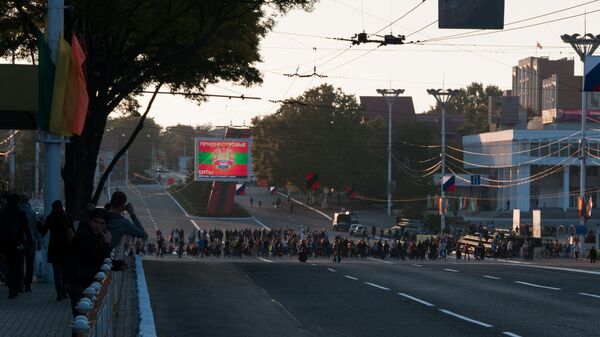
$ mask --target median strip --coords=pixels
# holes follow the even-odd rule
[[[440,311],[447,314],[466,321],[472,323],[479,325],[483,327],[490,328],[494,326],[480,321],[475,320],[459,314],[452,312],[448,310],[442,309],[437,309]]]
[[[516,283],[529,286],[546,289],[553,290],[561,290],[560,288],[545,286],[535,284],[526,282],[518,281],[513,281]]]
[[[364,282],[364,283],[373,287],[379,288],[380,289],[389,291],[390,289],[373,283],[368,282]]]
[[[409,299],[417,302],[427,306],[431,307],[435,306],[433,304],[417,298],[404,293],[398,293],[398,295],[402,296]]]

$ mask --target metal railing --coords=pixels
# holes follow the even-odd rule
[[[120,292],[123,281],[123,273],[112,271],[112,259],[106,258],[98,273],[95,276],[96,281],[83,291],[84,297],[76,304],[76,311],[81,314],[73,318],[72,325],[72,329],[75,334],[82,337],[105,337],[113,335],[114,313],[118,311]],[[110,257],[116,256],[114,250]]]

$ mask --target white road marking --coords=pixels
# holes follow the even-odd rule
[[[596,298],[600,298],[600,295],[596,295],[587,293],[581,293],[581,292],[578,294],[585,296],[593,297]]]
[[[431,307],[435,306],[433,304],[417,298],[404,293],[398,293],[398,295],[405,297],[412,300],[430,307]]]
[[[420,264],[412,264],[412,266],[418,267],[422,267],[422,265]]]
[[[195,227],[199,232],[200,228],[194,220],[190,220]]]
[[[275,261],[270,260],[260,257],[259,258],[259,259],[265,262],[272,263]]]
[[[373,283],[368,282],[364,282],[364,283],[373,287],[379,288],[380,289],[389,291],[390,289]]]
[[[503,332],[503,334],[511,337],[520,337],[522,336],[509,332]]]
[[[392,262],[380,259],[377,259],[369,257],[368,259],[371,260],[384,263],[391,264],[392,264]]]
[[[312,266],[316,266],[317,265],[313,263],[309,264]]]
[[[256,222],[260,225],[267,230],[270,230],[270,228],[265,225],[255,217],[253,218],[255,222]]]
[[[466,321],[479,325],[483,327],[490,328],[494,326],[483,322],[472,319],[450,311],[449,310],[441,309],[437,309],[440,311],[447,314]]]
[[[460,271],[453,269],[446,268],[443,270],[450,272],[458,273]]]
[[[327,270],[334,273],[337,272],[336,270],[331,268],[327,268]]]
[[[358,278],[347,275],[343,276],[346,277],[346,278],[354,280],[358,280]]]
[[[526,282],[518,281],[513,281],[516,283],[525,285],[534,287],[546,289],[553,290],[561,290],[560,288],[545,286],[535,284]]]
[[[502,278],[493,276],[485,275],[482,277],[496,280],[500,280]]]

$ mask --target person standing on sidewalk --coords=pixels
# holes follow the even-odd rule
[[[20,204],[20,208],[24,211],[27,218],[29,230],[32,236],[32,245],[25,250],[25,275],[24,284],[25,292],[31,292],[31,288],[33,277],[35,253],[38,245],[41,241],[41,237],[36,228],[38,219],[36,214],[29,202],[29,198],[27,194],[21,194],[19,198]]]
[[[77,315],[75,307],[79,301],[83,296],[83,292],[91,283],[95,281],[95,275],[99,272],[105,258],[109,257],[112,248],[110,244],[111,240],[111,234],[107,229],[107,223],[109,219],[109,214],[108,210],[101,208],[95,208],[89,211],[88,220],[81,223],[77,232],[69,248],[66,266],[65,281],[70,300],[73,317]]]
[[[9,292],[8,298],[11,299],[18,295],[22,271],[20,267],[23,263],[24,251],[32,246],[32,240],[25,213],[19,207],[19,198],[17,194],[12,194],[7,197],[7,204],[5,208],[0,211],[0,248],[4,253],[6,261],[7,273],[7,277]]]
[[[75,234],[74,226],[71,219],[66,213],[64,209],[61,200],[55,200],[52,204],[52,209],[42,225],[38,229],[41,235],[45,236],[48,231],[50,231],[50,236],[48,248],[48,262],[52,264],[55,287],[57,294],[56,300],[60,301],[67,298],[67,294],[64,286],[63,277],[68,248],[71,241]]]

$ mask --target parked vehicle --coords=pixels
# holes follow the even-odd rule
[[[366,225],[358,224],[352,224],[349,230],[349,234],[359,236],[368,235],[368,228]]]

